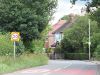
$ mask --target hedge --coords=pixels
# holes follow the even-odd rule
[[[86,53],[65,53],[64,58],[65,56],[65,59],[78,60],[87,60],[88,58],[88,54]]]

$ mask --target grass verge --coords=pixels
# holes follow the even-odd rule
[[[22,55],[18,57],[17,56],[15,61],[13,58],[14,57],[4,56],[0,56],[0,74],[7,73],[8,72],[12,72],[18,70],[32,67],[44,65],[48,63],[48,59],[46,55],[42,54],[24,54]]]

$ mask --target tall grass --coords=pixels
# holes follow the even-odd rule
[[[17,56],[15,60],[14,61],[13,57],[7,56],[1,56],[0,59],[0,73],[5,73],[14,71],[26,68],[28,68],[36,66],[44,65],[48,63],[48,59],[46,55],[42,54],[36,54],[38,55],[34,54],[24,54],[22,55],[18,57]]]

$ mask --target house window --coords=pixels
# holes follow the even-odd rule
[[[63,38],[62,33],[58,32],[60,33],[55,33],[55,42],[59,41],[59,43],[62,39]]]

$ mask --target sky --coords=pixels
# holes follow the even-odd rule
[[[57,23],[59,19],[65,15],[71,14],[72,13],[80,15],[82,15],[85,13],[82,14],[81,12],[81,9],[83,6],[84,8],[86,3],[87,2],[78,0],[75,5],[71,8],[72,4],[71,5],[70,0],[58,0],[58,4],[55,11],[54,15],[51,17],[53,17],[51,21],[49,22],[52,24],[53,24]]]

